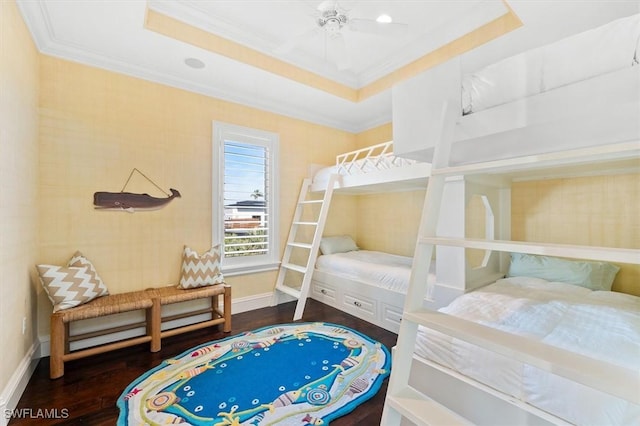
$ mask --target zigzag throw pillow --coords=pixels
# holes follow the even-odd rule
[[[99,293],[98,296],[104,296],[109,294],[108,290],[104,283],[98,274],[94,266],[80,251],[76,251],[72,257],[68,262],[68,267],[80,267],[84,266],[88,267],[87,272],[92,275],[92,281],[97,285],[96,291]]]
[[[78,306],[100,296],[107,295],[108,291],[91,262],[79,252],[76,252],[69,261],[67,267],[42,264],[36,265],[42,285],[53,305],[53,312]]]
[[[220,269],[220,245],[214,245],[210,250],[200,255],[185,245],[182,258],[181,276],[178,287],[186,289],[223,283],[224,279]]]

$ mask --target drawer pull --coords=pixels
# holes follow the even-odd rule
[[[363,305],[360,303],[361,302],[355,301],[353,303],[356,307],[360,307]]]
[[[320,291],[321,293],[326,295],[327,293],[328,292],[324,289],[321,289]]]

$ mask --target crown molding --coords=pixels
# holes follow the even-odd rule
[[[215,87],[198,84],[186,79],[144,67],[129,64],[114,57],[108,57],[103,54],[59,40],[56,36],[49,18],[49,14],[45,3],[39,2],[17,2],[24,20],[33,36],[37,48],[43,54],[93,67],[99,68],[203,95],[289,117],[353,133],[369,129],[369,124],[376,125],[382,121],[385,123],[391,120],[390,113],[384,117],[377,117],[365,123],[357,123],[347,120],[343,120],[323,114],[311,108],[283,104],[280,100],[261,99],[257,96],[228,91],[221,87]]]
[[[196,1],[188,0],[177,2],[165,2],[154,0],[149,0],[148,5],[149,9],[171,17],[192,26],[227,39],[283,61],[300,68],[354,89],[358,89],[359,77],[350,70],[341,71],[323,61],[297,50],[295,62],[287,54],[281,55],[275,55],[274,50],[279,46],[281,41],[273,39],[262,33],[256,34],[253,30],[244,28],[236,22],[208,15]]]

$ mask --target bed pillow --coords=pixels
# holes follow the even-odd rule
[[[188,246],[184,246],[180,279],[178,287],[185,289],[205,286],[219,284],[224,282],[224,278],[220,268],[220,245],[215,245],[206,252],[201,255],[189,248]]]
[[[56,312],[60,310],[67,309],[86,303],[98,297],[109,294],[107,288],[91,262],[79,252],[76,252],[69,261],[66,267],[62,266],[42,264],[36,266],[42,286],[47,294],[53,305],[53,311]]]
[[[341,253],[359,250],[354,240],[350,236],[346,235],[340,236],[322,237],[320,244],[320,250],[322,254],[326,255],[328,254]]]
[[[612,264],[604,262],[576,260],[570,260],[547,256],[534,255],[518,253],[512,253],[508,277],[524,276],[540,278],[550,281],[564,282],[581,286],[593,290],[611,290],[612,284],[615,277],[620,268]]]
[[[542,89],[542,53],[538,48],[502,60],[473,73],[464,75],[462,79],[462,101],[463,115],[487,109],[499,105],[540,93]]]

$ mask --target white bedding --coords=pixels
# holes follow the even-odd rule
[[[566,38],[555,43],[525,52],[503,60],[480,70],[463,76],[462,83],[462,110],[464,115],[547,91],[562,86],[635,65],[640,70],[640,14],[630,16],[619,19],[597,28]]]
[[[360,250],[319,256],[315,264],[318,269],[333,273],[338,273],[353,279],[401,293],[406,293],[411,272],[412,258],[375,251]],[[431,272],[429,276],[429,282],[435,282],[435,262],[432,262]]]
[[[619,365],[634,371],[640,369],[640,297],[606,291],[593,291],[574,285],[547,281],[537,278],[513,277],[500,280],[479,290],[465,294],[440,311],[512,333],[527,336],[546,343]],[[572,423],[583,425],[640,425],[640,406],[595,390],[442,334],[421,328],[416,343],[416,354],[462,373],[503,392],[523,400]]]

